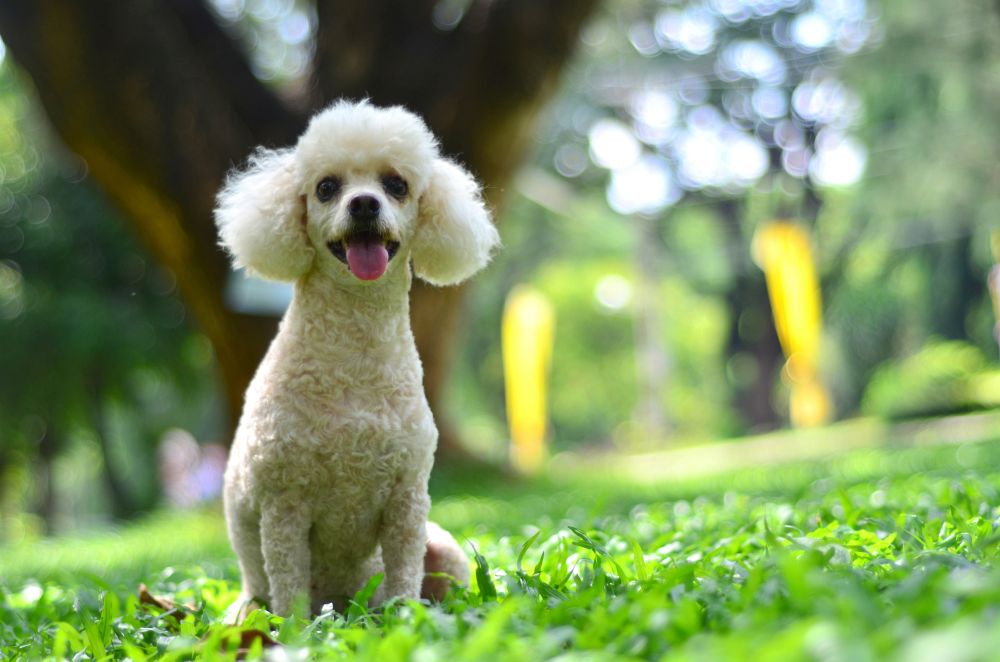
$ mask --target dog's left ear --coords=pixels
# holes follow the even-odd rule
[[[477,182],[466,170],[449,160],[439,158],[434,161],[428,186],[419,201],[420,209],[411,252],[415,274],[433,285],[454,285],[466,279],[487,265],[500,239],[481,196],[481,190]]]

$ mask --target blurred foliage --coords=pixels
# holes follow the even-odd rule
[[[458,366],[454,402],[466,414],[467,430],[481,447],[498,448],[503,439],[495,324],[504,291],[524,280],[552,295],[557,309],[557,349],[552,371],[552,434],[557,449],[588,440],[611,440],[628,445],[639,394],[635,367],[636,291],[642,286],[637,247],[649,242],[633,216],[616,213],[615,173],[648,156],[656,157],[672,192],[645,212],[655,218],[659,278],[663,281],[660,314],[671,362],[662,403],[674,435],[683,438],[736,433],[746,428],[732,394],[758,387],[764,364],[752,345],[770,323],[761,300],[739,303],[747,291],[763,292],[763,277],[749,259],[749,238],[757,224],[785,215],[811,221],[824,299],[823,379],[833,390],[839,416],[888,410],[859,407],[873,374],[909,357],[919,363],[921,347],[932,337],[970,341],[985,357],[996,354],[985,277],[991,259],[987,237],[998,221],[997,176],[1000,40],[997,11],[972,0],[924,9],[905,2],[609,2],[581,39],[582,53],[539,135],[537,159],[517,186],[522,198],[505,211],[504,251],[477,288],[470,316],[470,342]],[[683,147],[705,124],[719,135],[750,137],[769,151],[769,173],[749,182],[720,185],[687,177],[699,161]],[[866,174],[849,187],[816,176],[822,148],[861,148]],[[618,278],[633,298],[614,312],[600,305],[596,289],[604,277]],[[751,43],[770,65],[755,69],[749,55],[742,60],[748,71],[731,71],[733,53]],[[762,381],[773,386],[772,407],[781,408],[788,394],[776,375]],[[617,127],[614,140],[594,136],[609,120]],[[926,414],[950,412],[926,401]],[[921,412],[920,400],[911,400],[912,414]]]
[[[1000,217],[1000,167],[995,157],[1000,145],[996,111],[1000,106],[1000,11],[973,0],[917,9],[911,2],[879,3],[879,42],[845,65],[845,79],[864,99],[864,119],[856,129],[869,148],[869,170],[857,188],[850,210],[851,223],[826,232],[843,248],[827,253],[826,272],[832,276],[831,329],[845,361],[841,377],[851,384],[840,395],[852,405],[877,366],[896,357],[913,357],[906,362],[914,367],[923,355],[929,360],[947,360],[933,347],[926,356],[919,348],[931,337],[972,341],[986,356],[995,356],[994,323],[984,282],[991,262],[989,235]],[[936,35],[930,48],[928,35]]]
[[[881,37],[878,44],[850,63],[846,70],[849,82],[864,98],[865,117],[858,130],[871,149],[871,162],[863,187],[858,220],[906,247],[938,239],[959,238],[974,230],[978,247],[973,256],[980,266],[990,251],[985,236],[996,224],[1000,203],[1000,187],[996,186],[998,166],[995,156],[1000,148],[1000,134],[996,129],[1000,97],[1000,12],[993,6],[972,0],[922,7],[898,0],[879,3]],[[928,41],[928,35],[936,35],[932,46]]]
[[[862,406],[863,413],[895,418],[951,414],[978,409],[994,407],[1000,404],[1000,372],[996,371],[978,348],[966,342],[932,340],[914,354],[898,362],[888,362],[876,371],[865,390]]]
[[[556,338],[550,380],[551,424],[557,450],[577,446],[581,440],[615,442],[624,447],[648,445],[630,426],[638,389],[634,335],[637,312],[634,265],[627,259],[632,250],[629,227],[592,196],[573,208],[572,219],[551,216],[523,198],[508,211],[504,236],[505,248],[478,283],[470,304],[465,342],[452,385],[452,407],[463,412],[466,436],[478,450],[500,454],[503,435],[502,371],[500,366],[499,317],[504,297],[512,284],[523,277],[552,300],[556,314]],[[673,422],[681,433],[702,438],[734,432],[736,428],[728,411],[723,347],[727,321],[725,307],[716,298],[699,293],[679,265],[676,273],[660,282],[654,295],[663,301],[666,315],[661,342],[675,351],[671,388],[665,393],[664,409],[678,414]]]
[[[6,350],[0,354],[0,443],[0,511],[10,515],[27,505],[41,515],[50,528],[56,517],[100,513],[103,496],[92,489],[95,483],[108,487],[108,504],[117,515],[130,515],[158,501],[155,450],[159,435],[167,428],[181,425],[211,433],[215,397],[211,350],[205,338],[187,327],[185,307],[177,295],[173,276],[150,261],[110,207],[87,181],[86,165],[51,146],[37,115],[29,108],[23,85],[9,66],[0,66],[0,249],[0,341]],[[0,539],[15,532],[0,530]]]

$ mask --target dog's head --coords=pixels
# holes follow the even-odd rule
[[[466,170],[439,155],[437,143],[421,119],[401,107],[379,108],[366,102],[339,102],[316,115],[293,149],[257,151],[246,168],[231,175],[218,197],[216,216],[222,243],[233,256],[234,265],[274,280],[295,280],[315,269],[347,284],[377,283],[412,259],[415,273],[424,280],[439,285],[457,284],[487,264],[498,238],[476,182]]]

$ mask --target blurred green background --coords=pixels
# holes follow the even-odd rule
[[[836,418],[936,416],[992,407],[1000,398],[988,274],[994,262],[990,240],[1000,208],[1000,7],[985,2],[915,3],[898,0],[714,0],[708,1],[610,0],[595,6],[571,37],[574,55],[558,65],[559,81],[531,122],[528,145],[505,176],[485,173],[505,247],[467,293],[447,361],[439,415],[453,422],[456,436],[474,456],[503,464],[509,451],[500,338],[504,301],[514,285],[529,284],[550,300],[557,321],[549,384],[549,452],[644,452],[764,432],[788,426],[788,388],[763,273],[750,254],[755,229],[776,218],[797,221],[810,231],[824,306],[820,374],[833,399]],[[9,26],[17,22],[0,14],[0,89],[0,542],[14,544],[147,512],[161,505],[189,506],[215,497],[232,419],[214,340],[202,329],[176,271],[149,253],[149,235],[100,175],[108,170],[65,147],[75,142],[45,80],[21,64]],[[307,98],[314,54],[324,52],[322,11],[302,0],[213,0],[208,6],[217,28],[241,47],[258,82],[292,105]],[[475,2],[432,2],[436,31],[448,33]],[[285,295],[251,288],[245,296],[260,317]],[[476,171],[474,139],[453,139]],[[245,151],[224,156],[231,165],[247,157]]]

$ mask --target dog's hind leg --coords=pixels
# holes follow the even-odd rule
[[[426,546],[423,565],[423,575],[420,590],[420,598],[436,602],[443,601],[453,584],[467,585],[470,577],[469,558],[452,535],[433,521],[426,521]],[[382,552],[380,547],[369,562],[362,575],[366,578],[384,570],[381,558]],[[380,604],[391,596],[387,594],[383,583],[376,592],[373,600],[373,604]]]
[[[421,597],[434,601],[442,601],[453,583],[463,585],[468,583],[470,574],[468,558],[454,537],[447,531],[432,521],[427,521],[427,547],[424,559],[424,576],[421,588]]]

